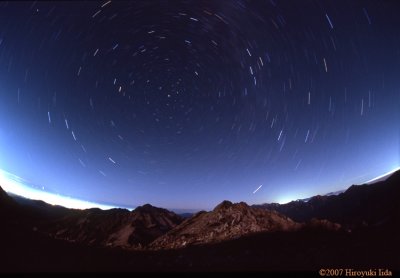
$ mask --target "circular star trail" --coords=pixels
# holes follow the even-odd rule
[[[363,182],[399,166],[399,59],[400,39],[398,31],[400,24],[395,11],[400,5],[394,1],[147,1],[59,2],[5,2],[0,4],[0,133],[1,169],[29,181],[30,187],[47,192],[98,203],[132,207],[146,203],[169,208],[208,209],[225,199],[251,203],[282,202],[343,189],[352,184]]]

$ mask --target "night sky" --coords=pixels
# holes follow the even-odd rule
[[[223,200],[244,201],[248,203],[283,202],[344,189],[354,183],[361,183],[400,166],[399,136],[400,132],[400,3],[396,1],[285,1],[271,0],[245,1],[228,0],[224,1],[202,1],[0,2],[0,169],[25,180],[33,189],[82,200],[124,207],[133,207],[147,203],[164,208],[210,209]]]

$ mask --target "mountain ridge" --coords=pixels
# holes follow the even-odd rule
[[[309,221],[313,218],[326,219],[330,221],[339,223],[347,227],[352,228],[363,226],[379,225],[381,223],[385,223],[398,222],[400,218],[398,213],[400,209],[399,203],[397,199],[400,195],[400,171],[396,171],[385,180],[370,184],[352,185],[343,192],[337,195],[317,195],[312,197],[307,201],[298,200],[283,204],[278,204],[274,203],[270,204],[252,205],[255,207],[277,211],[299,222]],[[388,216],[391,219],[383,219]]]
[[[90,245],[114,247],[129,249],[160,249],[179,248],[192,245],[216,243],[235,239],[257,233],[272,232],[280,232],[319,229],[337,231],[343,228],[349,231],[356,228],[381,225],[398,225],[400,217],[400,208],[396,199],[399,195],[400,171],[393,173],[387,180],[372,184],[354,185],[349,187],[345,192],[335,195],[324,196],[318,195],[311,197],[307,202],[299,200],[290,202],[282,205],[278,204],[249,205],[244,202],[234,203],[226,200],[217,205],[212,211],[201,211],[189,217],[184,218],[168,210],[147,204],[138,207],[134,210],[118,209],[103,210],[96,208],[83,210],[69,209],[57,206],[53,206],[41,201],[27,201],[21,205],[16,202],[0,187],[0,206],[10,207],[15,213],[14,221],[21,222],[27,227],[31,227],[53,238]],[[3,218],[7,210],[2,210]]]
[[[341,223],[335,223],[327,219],[310,218],[313,214],[307,216],[309,220],[299,223],[288,216],[276,211],[250,206],[243,202],[235,203],[224,201],[219,204],[210,212],[200,211],[190,218],[184,219],[176,218],[172,212],[149,205],[144,205],[131,212],[123,209],[116,209],[103,211],[99,209],[79,210],[68,209],[37,202],[30,206],[28,201],[23,205],[15,203],[0,189],[0,244],[4,255],[0,267],[0,271],[120,271],[302,271],[306,270],[315,272],[328,265],[333,268],[353,267],[360,269],[375,267],[385,267],[391,270],[400,270],[400,262],[396,256],[400,245],[399,230],[399,179],[393,178],[377,186],[354,186],[348,189],[344,204],[353,203],[358,204],[335,211],[340,215],[344,210],[351,216]],[[358,214],[360,209],[369,212],[377,211],[371,219],[380,221],[359,221]],[[336,205],[327,196],[321,197],[316,196],[310,204]],[[352,228],[347,227],[348,220],[353,217]],[[343,197],[331,196],[337,199]]]

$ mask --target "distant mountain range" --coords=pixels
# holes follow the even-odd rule
[[[121,262],[109,258],[113,252],[130,252],[130,254],[142,254],[143,264],[139,266],[130,261],[128,253],[118,253],[128,270],[136,269],[155,270],[151,266],[151,262],[155,257],[160,263],[157,269],[181,270],[207,266],[211,269],[247,269],[280,270],[279,266],[294,269],[315,269],[325,263],[324,267],[333,265],[331,259],[341,262],[346,256],[340,259],[336,257],[338,246],[349,248],[354,245],[359,246],[353,250],[360,257],[348,258],[356,266],[361,266],[363,261],[369,262],[368,267],[377,260],[387,259],[387,266],[400,270],[400,261],[390,256],[400,245],[398,234],[400,227],[400,170],[385,180],[366,185],[354,185],[338,195],[315,196],[306,201],[300,200],[284,204],[266,204],[250,206],[243,202],[234,204],[228,201],[224,201],[209,212],[201,211],[190,217],[183,217],[170,211],[147,204],[130,211],[123,209],[102,210],[98,209],[79,210],[50,205],[40,201],[29,200],[19,197],[11,197],[0,188],[0,222],[5,228],[1,230],[0,243],[11,254],[15,254],[15,258],[26,249],[35,250],[37,242],[42,242],[43,252],[38,251],[37,255],[44,258],[35,266],[46,265],[45,260],[51,260],[46,251],[60,245],[61,250],[70,250],[65,254],[79,255],[75,248],[81,248],[92,255],[94,251],[93,260],[87,263],[95,268],[95,260],[106,259],[108,266],[112,269]],[[206,252],[224,253],[226,248],[234,250],[226,259],[204,256]],[[358,253],[365,249],[372,248],[380,257],[374,255],[369,259],[362,260],[364,254]],[[297,257],[302,252],[309,252],[310,259]],[[19,266],[10,254],[9,265]],[[266,250],[259,250],[263,246],[269,246],[267,250],[273,250],[274,256]],[[285,257],[286,262],[279,263],[274,257],[278,258]],[[184,253],[189,259],[181,259]],[[254,243],[256,239],[260,241],[259,245]]]
[[[400,213],[399,201],[400,193],[400,170],[384,180],[371,184],[357,185],[353,185],[343,192],[336,195],[326,195],[322,196],[318,195],[308,199],[307,201],[302,200],[294,201],[284,204],[272,204],[254,205],[254,207],[267,209],[279,212],[289,217],[295,221],[302,222],[311,220],[312,218],[323,219],[339,223],[349,228],[356,228],[362,226],[399,225]]]
[[[184,218],[170,211],[147,204],[139,207],[132,211],[121,209],[102,210],[97,208],[84,210],[68,209],[63,207],[50,205],[44,202],[17,197],[13,200],[2,190],[6,204],[11,204],[16,209],[19,222],[32,226],[34,230],[52,238],[98,246],[117,247],[127,249],[167,249],[184,247],[188,245],[214,243],[238,238],[254,233],[280,231],[291,231],[318,226],[327,229],[339,229],[341,225],[314,219],[312,223],[297,223],[286,216],[274,210],[248,206],[245,202],[234,204],[228,201],[224,201],[211,212],[202,211],[191,217]]]

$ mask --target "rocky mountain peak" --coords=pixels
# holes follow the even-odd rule
[[[163,211],[167,211],[164,209],[153,206],[150,204],[144,204],[146,205],[139,206],[135,208],[134,212],[142,212],[151,213],[155,213]]]
[[[213,211],[216,211],[223,210],[227,209],[233,205],[233,203],[227,200],[225,200],[223,201],[215,207]]]
[[[199,213],[172,229],[171,231],[157,239],[150,246],[155,249],[164,248],[178,248],[198,244],[214,243],[238,238],[242,236],[254,233],[270,231],[281,231],[296,230],[302,227],[302,224],[296,223],[290,219],[276,212],[251,207],[243,202],[234,204],[229,201],[223,201],[210,212]]]

